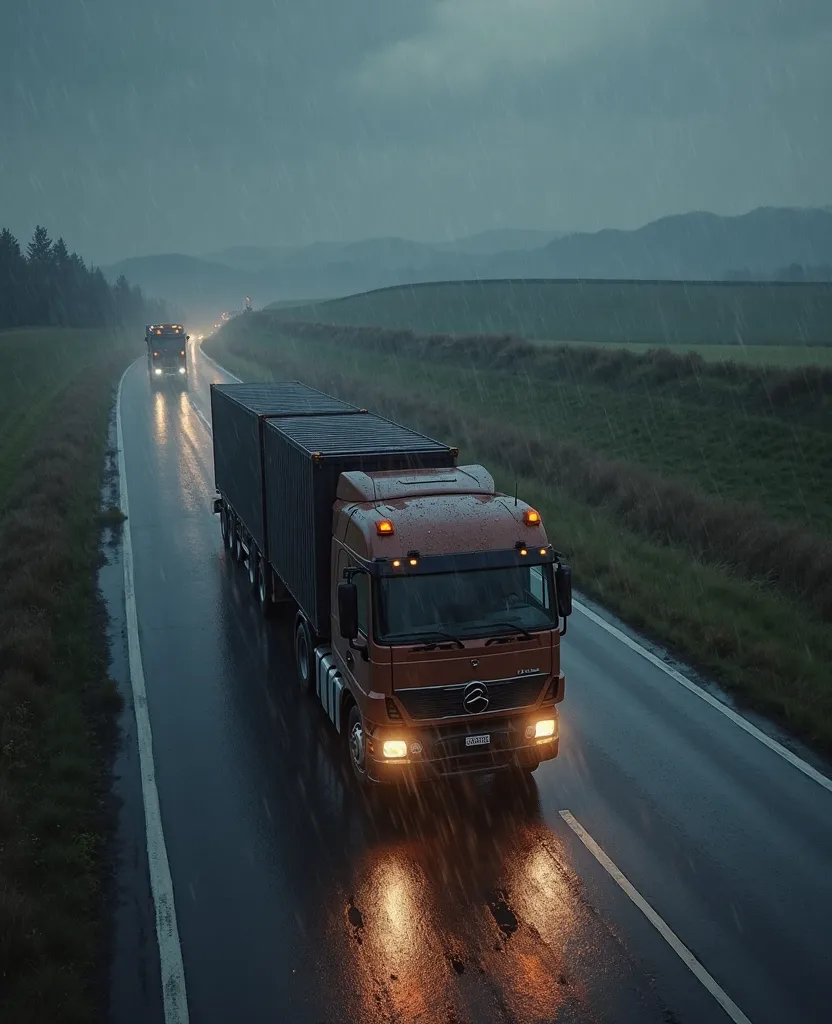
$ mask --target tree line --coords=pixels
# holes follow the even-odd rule
[[[53,242],[44,226],[37,226],[24,252],[15,236],[7,229],[0,230],[0,329],[27,326],[111,327],[167,321],[169,312],[163,302],[145,297],[138,286],[131,286],[122,274],[112,286],[99,268],[88,264],[75,251],[70,253],[62,237]]]
[[[749,281],[798,282],[819,283],[832,282],[832,265],[828,264],[810,265],[803,265],[799,263],[793,263],[770,274],[756,272],[747,268],[730,271],[725,278],[730,281]]]

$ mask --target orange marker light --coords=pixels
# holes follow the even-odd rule
[[[541,521],[539,513],[534,510],[528,509],[524,511],[523,516],[525,525],[530,526],[535,525],[539,525]]]
[[[541,548],[540,547],[539,552],[541,556],[545,556],[547,553],[547,549],[545,548]]]
[[[377,534],[381,536],[392,535],[394,534],[394,526],[390,520],[381,520],[376,523]]]
[[[395,568],[399,568],[401,565],[401,561],[400,559],[396,559],[392,561],[392,566]]]

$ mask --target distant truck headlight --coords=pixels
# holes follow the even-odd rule
[[[402,740],[388,740],[383,742],[383,757],[393,759],[406,757],[407,753],[407,743]]]
[[[154,371],[155,375],[159,376],[162,375],[162,369],[157,367]]]
[[[184,367],[180,367],[179,369],[179,373],[183,375],[186,373],[186,368]]]
[[[552,738],[556,732],[556,720],[552,719],[539,720],[535,725],[534,735],[536,739],[543,739]]]

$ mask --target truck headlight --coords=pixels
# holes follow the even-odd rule
[[[552,738],[556,733],[556,719],[545,719],[536,721],[534,733],[535,739],[545,739]]]
[[[186,373],[186,368],[184,367],[180,367],[179,369],[179,373],[183,375]]]
[[[405,741],[401,740],[386,740],[383,744],[383,757],[391,759],[404,758],[407,754],[407,745]]]
[[[162,375],[162,369],[158,367],[154,370],[155,375],[160,376],[158,375]]]

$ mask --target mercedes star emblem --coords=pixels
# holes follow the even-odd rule
[[[489,703],[488,691],[486,685],[480,681],[471,681],[465,688],[463,692],[463,706],[466,712],[473,714],[483,713],[488,709]]]

